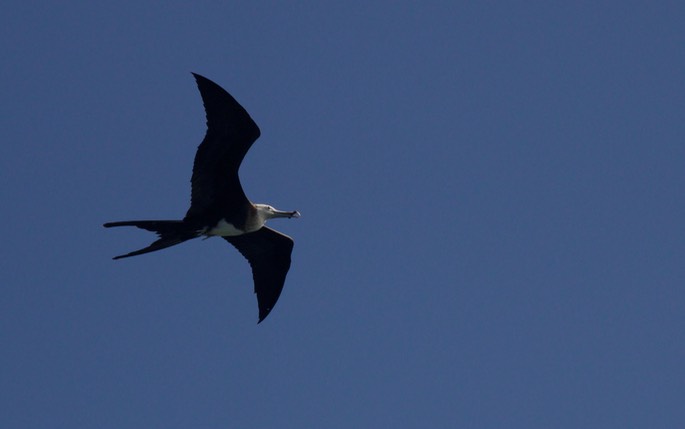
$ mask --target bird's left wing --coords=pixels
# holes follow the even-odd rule
[[[259,315],[259,322],[263,321],[275,305],[282,291],[287,273],[291,263],[291,255],[294,244],[293,240],[289,237],[265,226],[255,232],[236,236],[227,236],[223,238],[236,247],[248,261],[252,269],[254,284],[254,289],[258,299]]]

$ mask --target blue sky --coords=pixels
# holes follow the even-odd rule
[[[483,428],[672,428],[685,421],[685,339],[685,143],[685,6],[676,1],[580,2],[200,2],[52,2],[40,5],[10,0],[0,14],[2,61],[0,85],[2,236],[0,267],[0,424],[3,428],[436,427]],[[277,307],[259,326],[248,263],[222,239],[196,240],[156,253],[117,262],[110,257],[146,246],[155,236],[137,229],[104,230],[103,221],[182,218],[189,204],[192,158],[205,130],[204,113],[191,71],[207,76],[233,93],[263,131],[240,169],[245,190],[252,200],[303,213],[300,219],[272,221],[269,225],[295,238],[292,268]]]

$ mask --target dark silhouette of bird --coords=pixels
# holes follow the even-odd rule
[[[147,247],[113,258],[120,259],[160,250],[194,238],[220,236],[234,246],[248,261],[251,266],[259,310],[259,322],[263,321],[275,305],[282,291],[287,273],[291,264],[291,255],[294,243],[291,238],[266,226],[266,220],[279,217],[300,217],[299,211],[280,211],[267,204],[254,204],[246,197],[240,182],[238,172],[244,156],[260,135],[259,128],[243,107],[223,88],[203,76],[193,73],[202,98],[206,114],[207,132],[196,153],[191,180],[191,206],[182,220],[146,220],[111,222],[105,223],[104,227],[132,226],[155,232],[159,238]]]

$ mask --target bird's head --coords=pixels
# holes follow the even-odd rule
[[[297,211],[284,211],[278,210],[271,206],[266,204],[254,204],[254,208],[255,207],[260,217],[265,221],[272,218],[285,217],[287,218],[300,217],[300,213]]]

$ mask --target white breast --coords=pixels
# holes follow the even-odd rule
[[[209,230],[205,235],[222,236],[234,236],[241,235],[246,232],[237,228],[232,224],[227,222],[225,219],[221,219],[216,226]]]

